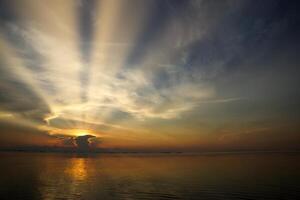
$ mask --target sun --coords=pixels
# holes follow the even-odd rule
[[[73,137],[76,137],[88,135],[93,136],[97,135],[93,130],[89,129],[79,129],[76,128],[72,129],[55,129],[50,131],[49,134],[52,135],[65,135]]]
[[[90,130],[80,129],[74,129],[76,130],[72,130],[72,135],[76,136],[77,138],[79,136],[92,135],[91,131]]]

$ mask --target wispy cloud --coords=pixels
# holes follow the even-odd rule
[[[276,16],[276,6],[265,6],[269,3],[252,4],[247,1],[200,1],[196,0],[186,1],[118,1],[50,1],[46,4],[39,1],[27,0],[23,2],[1,3],[0,26],[0,119],[22,121],[42,129],[52,134],[75,128],[93,129],[99,134],[106,131],[151,131],[149,127],[144,128],[141,124],[148,121],[176,121],[186,114],[200,113],[204,110],[204,115],[218,115],[228,108],[238,113],[252,109],[259,110],[273,97],[279,99],[291,90],[280,90],[280,94],[273,94],[283,85],[287,88],[292,84],[298,82],[292,72],[297,64],[292,50],[287,47],[291,43],[284,35],[296,38],[292,30],[293,15]],[[273,55],[282,55],[275,50],[282,46],[289,52],[281,57]],[[262,98],[263,89],[274,92],[269,97]],[[284,70],[288,79],[278,79]],[[277,79],[283,80],[284,84],[278,86]],[[291,56],[290,63],[284,62]],[[276,57],[278,63],[271,59]],[[291,91],[295,97],[298,93]],[[281,66],[287,66],[285,70]]]

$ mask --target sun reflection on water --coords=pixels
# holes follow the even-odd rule
[[[67,169],[67,173],[75,180],[78,181],[82,181],[86,179],[87,177],[87,168],[86,159],[82,158],[76,158],[71,161],[71,167]]]

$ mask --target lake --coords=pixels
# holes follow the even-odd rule
[[[18,199],[42,199],[46,200],[59,199],[82,199],[86,200],[105,199],[196,199],[295,199],[300,196],[300,154],[290,153],[221,154],[208,154],[204,155],[182,154],[98,154],[88,155],[80,154],[46,153],[2,153],[0,155],[0,199],[7,199],[11,200]]]

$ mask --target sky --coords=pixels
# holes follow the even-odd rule
[[[219,151],[242,150],[300,150],[300,128],[300,57],[300,29],[299,1],[269,0],[262,1],[240,0],[98,0],[0,0],[0,148],[43,147],[89,147],[109,150],[162,151]]]

